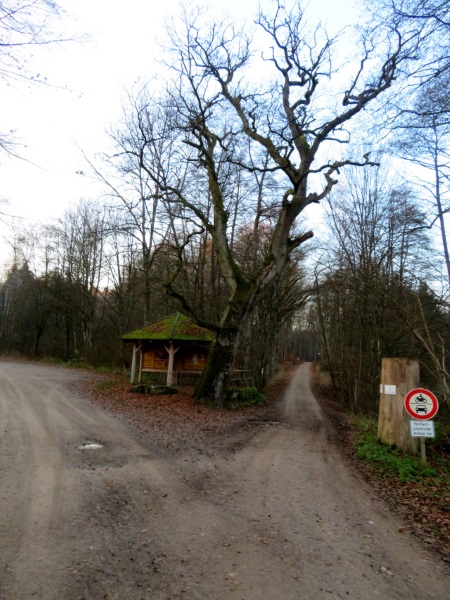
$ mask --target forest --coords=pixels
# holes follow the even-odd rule
[[[9,235],[11,253],[3,268],[0,283],[0,354],[62,360],[71,364],[129,368],[129,349],[119,342],[120,335],[180,310],[216,335],[195,396],[200,401],[222,405],[234,369],[248,369],[258,390],[263,390],[282,360],[316,360],[329,372],[334,394],[350,410],[361,413],[377,412],[382,357],[414,357],[420,361],[422,376],[449,403],[449,306],[450,262],[446,234],[449,182],[448,154],[450,127],[450,5],[436,0],[378,0],[367,4],[365,21],[332,39],[321,25],[311,22],[302,4],[273,2],[271,11],[257,13],[252,31],[240,23],[212,21],[202,8],[184,8],[181,24],[168,23],[164,78],[127,91],[122,116],[109,130],[112,149],[86,159],[86,170],[104,186],[101,198],[81,199],[56,221],[26,230],[11,224]],[[6,137],[0,146],[8,152]]]

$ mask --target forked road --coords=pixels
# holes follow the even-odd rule
[[[191,451],[171,460],[152,446],[151,438],[143,444],[132,427],[70,391],[71,383],[82,375],[60,368],[0,361],[0,600],[99,600],[103,599],[308,600],[335,598],[445,600],[450,599],[450,573],[447,565],[431,557],[409,534],[399,532],[399,524],[365,484],[352,475],[309,388],[309,365],[300,366],[282,403],[278,420],[268,423],[238,452],[210,457]],[[103,447],[82,448],[84,444],[99,442]]]

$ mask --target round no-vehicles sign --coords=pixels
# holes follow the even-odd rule
[[[413,419],[424,420],[432,419],[438,411],[439,405],[438,401],[434,394],[430,391],[422,388],[417,388],[408,392],[405,398],[404,405],[407,412]]]

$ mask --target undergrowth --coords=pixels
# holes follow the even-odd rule
[[[240,388],[232,388],[227,391],[227,399],[226,406],[230,409],[263,404],[267,401],[265,395],[258,391],[256,387],[244,387]]]
[[[375,465],[378,469],[380,475],[389,476],[397,476],[401,482],[418,482],[429,478],[440,479],[448,477],[448,482],[450,486],[450,457],[434,456],[434,443],[427,444],[430,464],[424,465],[419,456],[407,453],[398,448],[381,444],[377,437],[377,426],[375,422],[367,419],[363,421],[359,420],[354,421],[355,431],[354,442],[358,458]]]

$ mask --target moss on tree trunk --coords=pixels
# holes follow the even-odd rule
[[[244,326],[254,298],[254,290],[248,285],[244,285],[236,290],[224,316],[221,323],[221,327],[211,347],[205,367],[194,395],[195,400],[199,403],[215,406],[223,406],[226,398],[226,393],[233,371],[240,334]]]
[[[228,335],[222,332],[214,342],[211,347],[206,364],[201,377],[194,396],[198,403],[219,406],[223,405],[233,369],[234,361],[234,350],[235,344],[233,339],[236,335],[230,334]]]

